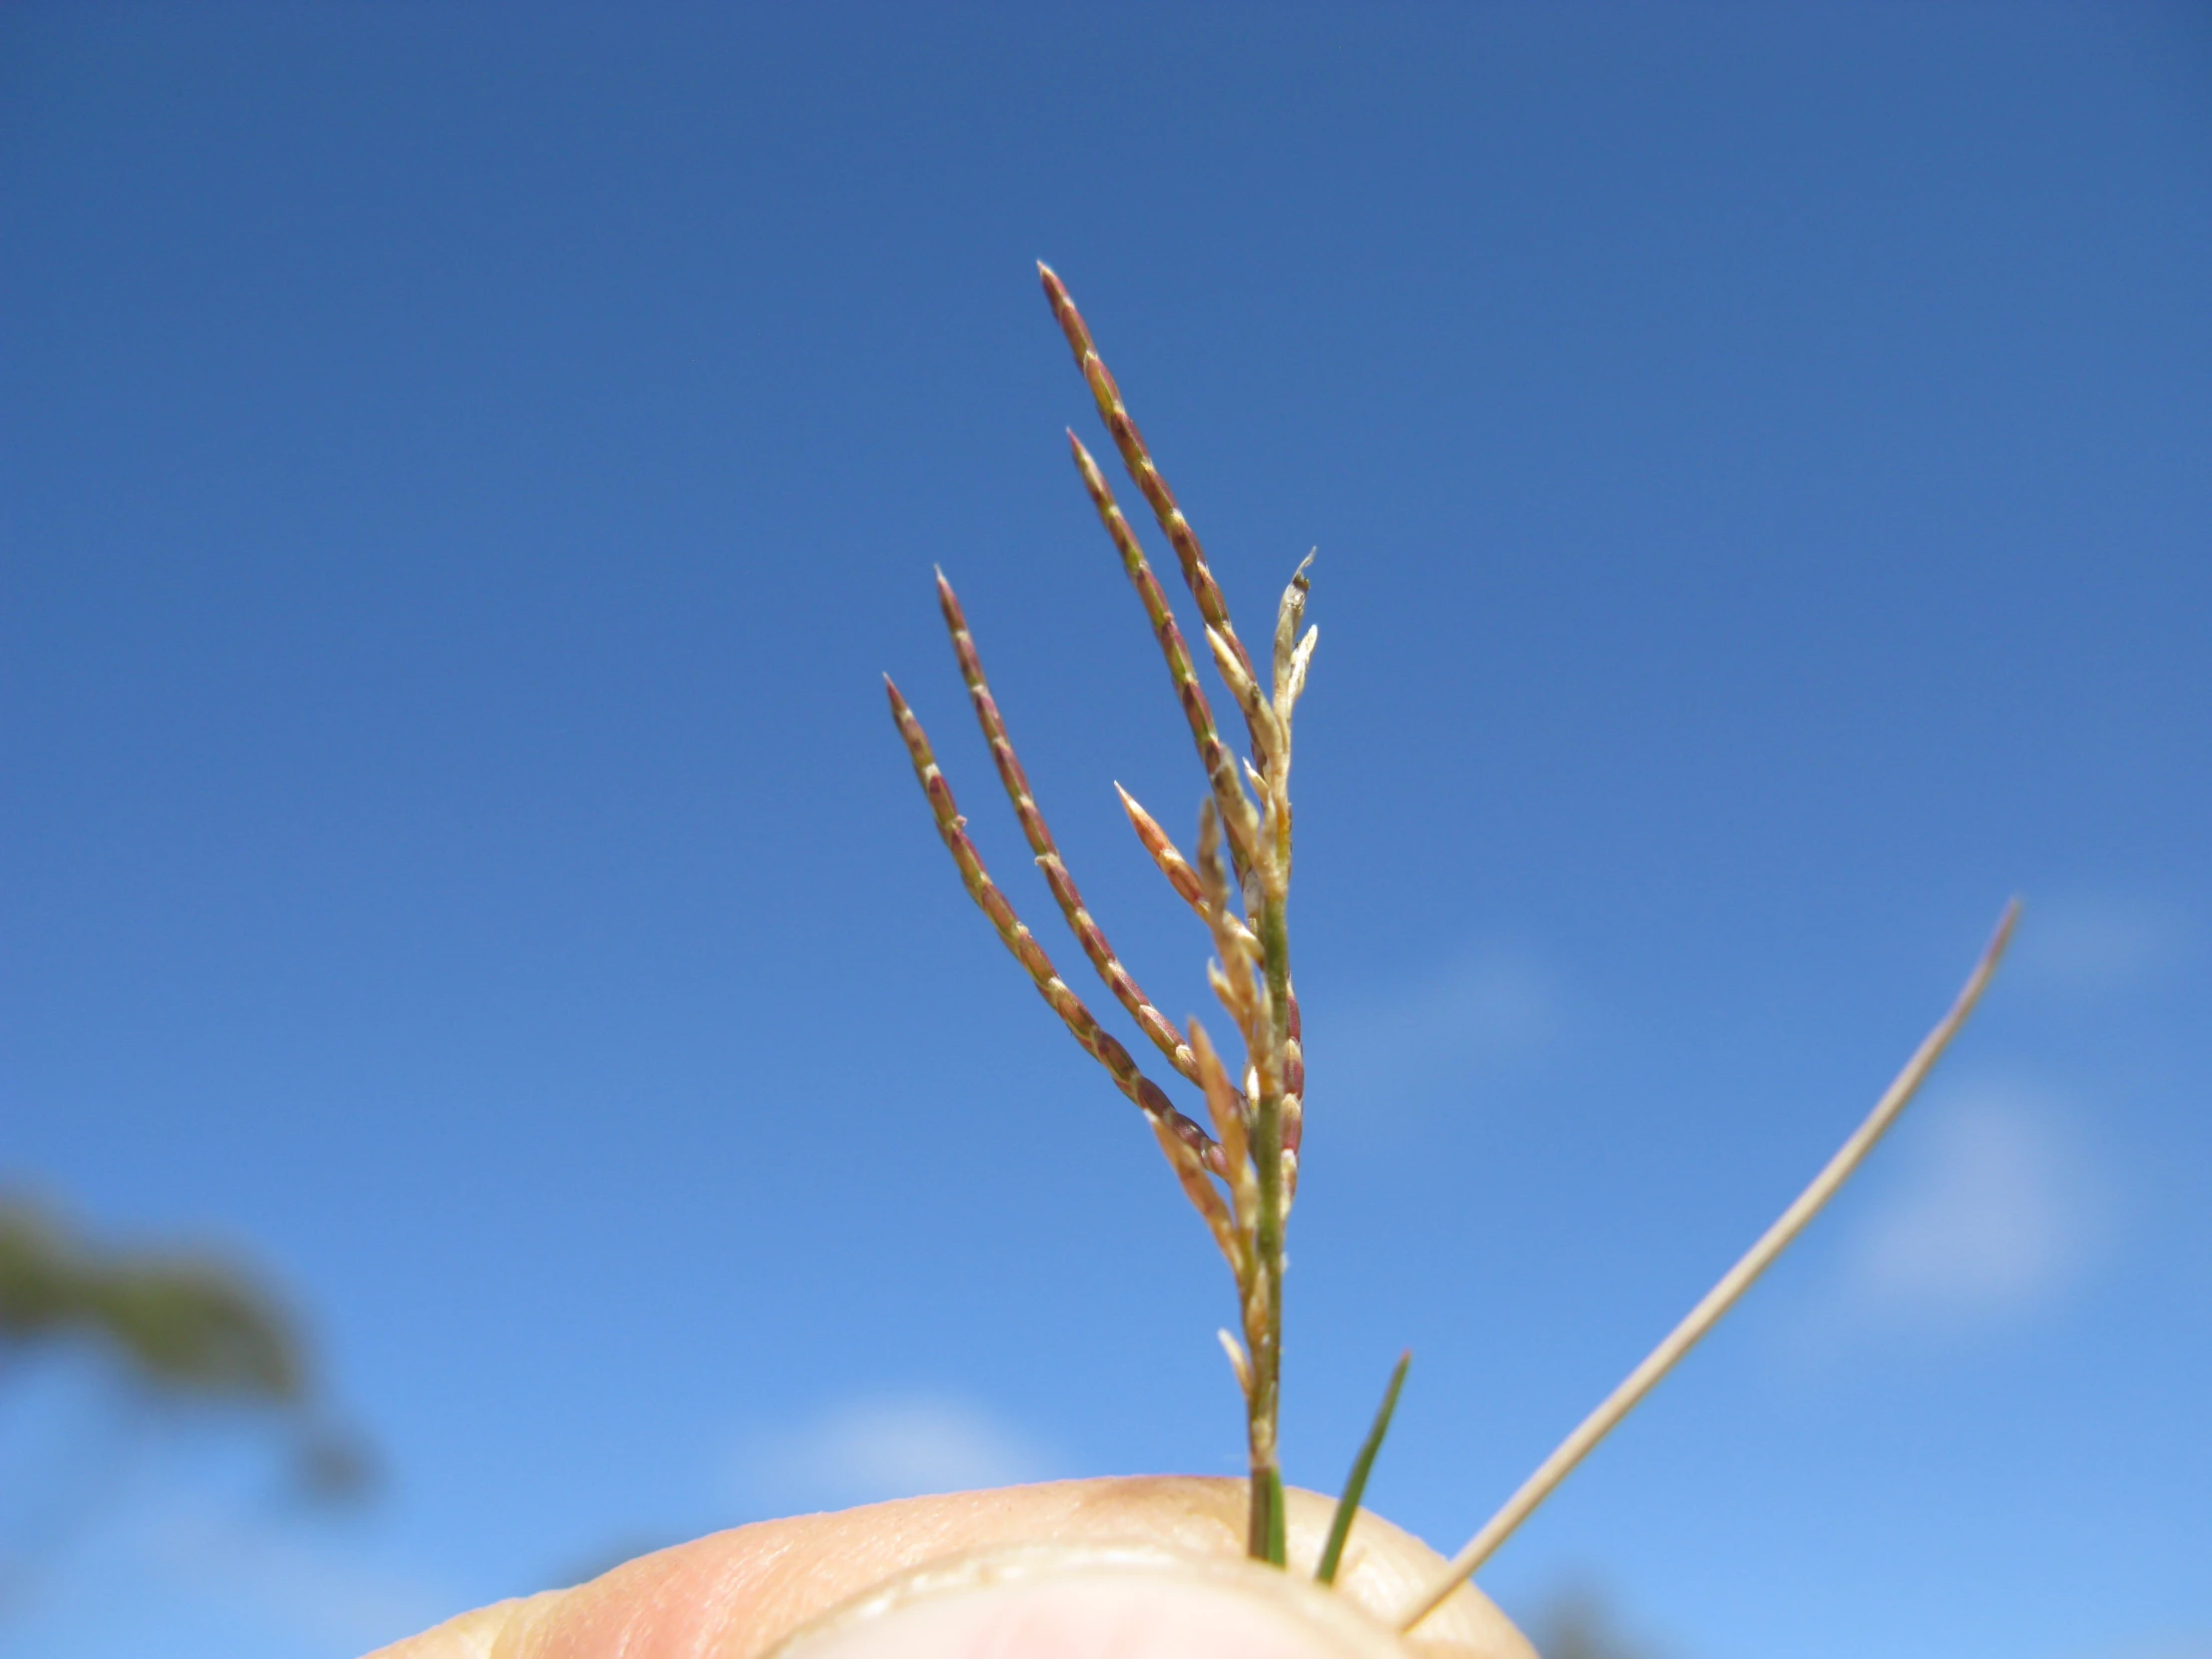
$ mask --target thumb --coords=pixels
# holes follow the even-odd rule
[[[1331,1514],[1328,1499],[1293,1488],[1287,1494],[1290,1573],[1243,1559],[1244,1481],[1158,1476],[1067,1481],[903,1500],[835,1513],[757,1523],[638,1559],[586,1585],[482,1609],[388,1649],[377,1659],[753,1659],[783,1650],[828,1659],[838,1643],[878,1643],[877,1652],[1107,1657],[1200,1651],[1176,1632],[1195,1629],[1206,1653],[1391,1653],[1435,1659],[1535,1659],[1534,1650],[1489,1601],[1465,1585],[1403,1642],[1384,1624],[1443,1563],[1428,1547],[1379,1517],[1362,1513],[1334,1591],[1316,1588],[1309,1577]],[[1103,1630],[1119,1645],[1097,1645]]]

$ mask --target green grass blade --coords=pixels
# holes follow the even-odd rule
[[[1387,1431],[1410,1361],[1409,1349],[1398,1360],[1370,1431],[1356,1459],[1336,1509],[1326,1544],[1316,1571],[1317,1583],[1333,1584],[1374,1463]]]

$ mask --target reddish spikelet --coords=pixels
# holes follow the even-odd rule
[[[1097,351],[1087,327],[1062,281],[1040,261],[1038,268],[1045,293],[1128,472],[1148,502],[1177,555],[1185,580],[1198,604],[1203,621],[1230,641],[1250,676],[1251,665],[1229,619],[1225,601],[1205,559],[1199,541],[1149,451],[1124,402],[1117,383]]]
[[[1104,1067],[1127,1097],[1214,1173],[1225,1173],[1219,1148],[1201,1126],[1177,1110],[1159,1086],[1143,1075],[1124,1046],[1098,1024],[1087,1008],[1058,975],[1047,954],[990,877],[965,829],[949,787],[936,764],[926,734],[888,675],[883,678],[892,714],[941,836],[958,867],[966,889],[1080,1046]]]
[[[1196,910],[1202,919],[1209,919],[1209,910],[1199,877],[1158,824],[1117,782],[1115,788],[1139,839],[1177,893]]]
[[[1247,720],[1254,744],[1254,756],[1261,778],[1250,779],[1265,801],[1267,794],[1262,781],[1276,770],[1284,747],[1281,725],[1235,642],[1216,628],[1208,625],[1205,636],[1218,669]]]
[[[1072,430],[1068,434],[1072,455],[1098,516],[1113,543],[1138,594],[1160,646],[1207,778],[1230,823],[1241,830],[1248,813],[1234,758],[1219,737],[1210,704],[1197,677],[1193,661],[1164,592],[1099,467]],[[1246,860],[1241,843],[1231,847],[1241,874]]]
[[[939,602],[960,670],[1000,778],[1034,855],[1069,926],[1100,977],[1149,1038],[1187,1080],[1197,1081],[1197,1061],[1181,1034],[1144,993],[1118,959],[1102,931],[1088,911],[1036,803],[988,684],[976,648],[955,593],[940,569],[936,574]]]
[[[1209,800],[1201,806],[1196,867],[1204,906],[1201,911],[1212,932],[1223,981],[1231,988],[1220,998],[1238,1021],[1241,1032],[1249,1033],[1253,1017],[1249,999],[1252,966],[1260,957],[1259,941],[1230,911],[1231,870],[1224,856],[1219,809]]]
[[[1239,1233],[1204,1157],[1157,1115],[1147,1119],[1185,1194],[1205,1222],[1219,1251],[1232,1263],[1238,1261]]]
[[[1197,1056],[1211,1118],[1228,1167],[1234,1172],[1230,1179],[1231,1200],[1243,1249],[1249,1254],[1251,1221],[1256,1207],[1256,1181],[1248,1159],[1249,1103],[1230,1081],[1225,1068],[1199,1021],[1192,1019],[1192,1045]],[[1249,1268],[1249,1255],[1230,1255],[1231,1264],[1239,1268],[1241,1277]]]

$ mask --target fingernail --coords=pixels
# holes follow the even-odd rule
[[[1339,1595],[1274,1568],[1243,1560],[1193,1560],[1148,1546],[1029,1546],[959,1557],[909,1572],[819,1618],[776,1648],[773,1659],[1398,1659],[1407,1652],[1388,1631]]]

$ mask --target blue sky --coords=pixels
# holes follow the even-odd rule
[[[1334,1485],[1400,1346],[1417,1359],[1372,1500],[1452,1548],[1796,1192],[1941,1010],[2009,892],[2030,904],[2016,957],[1936,1082],[1852,1193],[1483,1575],[1520,1615],[1593,1583],[1657,1654],[2144,1659],[2211,1653],[2212,994],[2212,32],[2190,7],[1679,8],[10,8],[0,19],[0,678],[5,710],[0,1175],[116,1240],[214,1240],[257,1262],[311,1321],[331,1394],[378,1442],[389,1481],[357,1515],[301,1516],[276,1498],[267,1441],[225,1422],[141,1425],[104,1500],[0,1614],[0,1654],[342,1656],[459,1608],[761,1514],[986,1479],[1238,1465],[1239,1409],[1211,1333],[1233,1313],[1224,1277],[1131,1110],[1056,1028],[957,886],[880,704],[886,668],[915,700],[994,868],[1074,974],[965,713],[929,591],[932,562],[956,582],[1045,811],[1116,945],[1171,1014],[1203,1008],[1205,944],[1128,835],[1113,779],[1180,830],[1201,792],[1155,653],[1063,450],[1098,428],[1034,282],[1040,256],[1071,282],[1250,634],[1309,546],[1322,643],[1301,721],[1295,941],[1312,1065],[1307,1175],[1292,1240],[1285,1431],[1292,1478]],[[82,1356],[0,1378],[0,1453],[106,1421]]]

